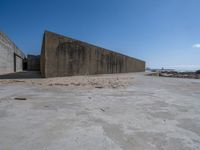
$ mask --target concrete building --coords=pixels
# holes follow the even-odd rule
[[[0,74],[5,74],[9,73],[18,72],[23,70],[23,60],[25,57],[25,56],[22,51],[20,51],[17,47],[4,33],[0,32]]]
[[[29,55],[31,54],[27,55],[27,70],[30,71],[40,71],[40,55]]]
[[[80,75],[105,74],[115,73],[136,72],[141,72],[145,70],[145,62],[141,60],[127,56],[102,48],[80,41],[50,32],[45,32],[44,34],[42,47],[41,54],[41,72],[43,77],[56,77],[76,75]]]

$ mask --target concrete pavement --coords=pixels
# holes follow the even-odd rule
[[[79,89],[69,87],[57,86],[46,87],[31,85],[7,84],[0,84],[0,150],[95,150],[181,150],[200,150],[200,80],[190,79],[165,78],[145,76],[142,74],[135,74],[131,73],[126,75],[134,78],[133,84],[123,88]],[[27,100],[15,100],[16,97],[25,97]]]

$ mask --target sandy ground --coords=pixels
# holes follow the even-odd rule
[[[99,75],[91,76],[93,75],[87,76],[76,76],[64,77],[50,78],[46,78],[26,79],[0,79],[0,84],[7,85],[13,84],[16,85],[27,85],[31,86],[32,85],[45,87],[50,86],[68,86],[72,88],[75,87],[75,88],[84,89],[103,88],[115,88],[126,87],[132,84],[133,84],[134,80],[133,81],[134,77],[129,75],[130,74],[114,74],[110,75]]]
[[[200,80],[190,79],[163,78],[150,76],[146,76],[141,73],[130,73],[128,74],[88,76],[83,76],[59,78],[41,79],[4,79],[0,80],[0,150],[95,150],[171,150],[200,150]]]

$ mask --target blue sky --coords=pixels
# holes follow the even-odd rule
[[[157,68],[165,67],[163,68],[200,69],[200,0],[55,0],[0,0],[0,30],[7,34],[16,44],[21,49],[27,54],[40,54],[42,37],[44,30],[52,31],[106,48],[128,55],[142,59],[146,61],[148,67]]]

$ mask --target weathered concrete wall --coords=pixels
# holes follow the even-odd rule
[[[14,72],[19,72],[23,70],[23,59],[17,56],[16,57],[16,71]]]
[[[41,72],[43,77],[53,77],[66,76],[77,75],[100,74],[115,73],[136,72],[145,71],[145,62],[131,57],[127,56],[102,48],[83,42],[69,38],[50,32],[45,32],[44,35],[41,56]]]
[[[27,55],[27,69],[30,71],[39,71],[40,69],[40,55]]]
[[[16,46],[4,33],[0,32],[0,74],[12,73],[16,71],[16,72],[21,71],[22,71],[23,67],[23,59],[25,56]]]

